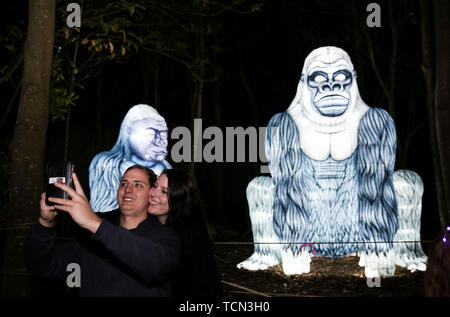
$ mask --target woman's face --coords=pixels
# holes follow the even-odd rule
[[[151,214],[157,217],[161,223],[165,224],[169,213],[169,208],[168,179],[165,174],[161,174],[161,176],[157,180],[154,187],[150,190],[150,203],[148,209],[149,214]]]

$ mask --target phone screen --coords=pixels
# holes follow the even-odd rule
[[[62,183],[72,187],[72,180],[73,164],[70,162],[66,162],[58,165],[47,165],[46,176],[46,204],[50,206],[55,205],[55,203],[49,201],[48,198],[51,197],[67,199],[70,199],[70,196],[65,192],[54,185],[56,183]]]

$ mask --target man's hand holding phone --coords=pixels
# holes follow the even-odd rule
[[[45,192],[41,194],[40,207],[40,215],[39,220],[38,220],[40,224],[46,227],[53,227],[54,223],[54,218],[55,218],[57,214],[55,206],[50,206],[46,204],[46,194]]]
[[[100,225],[102,220],[92,209],[78,179],[77,175],[74,173],[72,174],[75,190],[71,188],[71,187],[61,183],[55,183],[54,185],[58,188],[66,192],[71,198],[71,200],[59,198],[50,197],[47,199],[55,204],[53,210],[57,209],[69,213],[73,220],[81,227],[95,233]],[[41,216],[42,218],[43,209],[41,200]],[[44,211],[55,212],[50,209],[45,209]],[[46,207],[51,208],[47,204]]]

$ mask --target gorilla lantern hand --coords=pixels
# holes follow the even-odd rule
[[[113,210],[118,208],[116,196],[121,177],[128,167],[137,164],[151,168],[158,176],[165,168],[171,168],[171,166],[165,159],[167,155],[168,135],[168,129],[164,118],[152,107],[144,104],[140,104],[132,107],[127,113],[122,122],[118,138],[113,148],[109,151],[101,152],[95,156],[90,165],[89,172],[90,194],[90,202],[94,211],[99,212],[104,212]]]
[[[284,272],[290,275],[310,272],[311,250],[315,249],[318,256],[341,257],[361,253],[360,265],[365,266],[366,277],[393,275],[395,271],[395,259],[393,242],[398,226],[397,204],[393,181],[396,145],[396,138],[394,122],[385,110],[367,106],[361,99],[356,81],[356,72],[347,53],[338,47],[322,47],[311,52],[306,58],[295,98],[286,112],[277,114],[270,120],[266,132],[266,153],[272,178],[258,177],[250,182],[246,192],[253,192],[256,187],[264,187],[273,197],[273,206],[260,205],[254,209],[253,195],[248,197],[255,242],[265,241],[263,237],[274,237],[282,245],[278,249],[258,247],[250,258],[238,264],[238,268],[261,269],[282,262]],[[257,215],[260,224],[255,231],[254,219]],[[313,243],[313,248],[309,247],[307,243]]]

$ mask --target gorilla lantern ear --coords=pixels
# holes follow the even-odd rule
[[[357,74],[356,70],[353,70],[353,76],[355,80],[357,78]]]
[[[300,81],[303,82],[304,82],[304,78],[305,76],[306,75],[302,74],[301,75]]]

